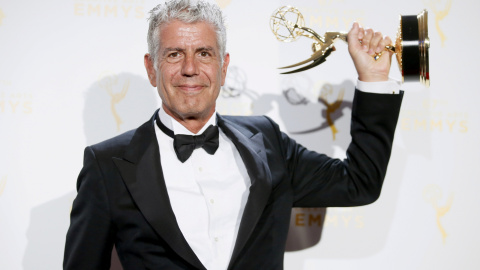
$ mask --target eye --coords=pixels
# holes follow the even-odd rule
[[[200,51],[200,56],[203,57],[208,57],[212,55],[210,53],[206,51],[202,51],[201,53]]]
[[[176,58],[180,57],[180,53],[178,52],[173,52],[169,54],[168,57],[171,58]]]
[[[182,52],[176,51],[171,51],[171,52],[167,54],[166,59],[167,62],[172,63],[176,63],[180,61],[183,57],[183,56]]]

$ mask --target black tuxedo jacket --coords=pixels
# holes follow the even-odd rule
[[[351,131],[352,141],[347,151],[347,159],[342,161],[308,150],[280,131],[275,123],[263,116],[249,117],[218,116],[218,125],[233,142],[241,155],[251,180],[250,194],[245,208],[231,260],[228,269],[283,269],[283,257],[292,207],[311,207],[356,206],[371,203],[378,198],[386,171],[403,94],[397,95],[381,95],[356,91],[353,105]],[[155,269],[205,269],[182,235],[171,207],[160,163],[159,149],[154,130],[154,120],[150,120],[138,128],[101,143],[86,148],[83,168],[80,173],[77,184],[78,194],[74,202],[71,214],[71,224],[67,235],[64,262],[64,269],[108,269],[113,245],[117,248],[118,255],[125,270]]]

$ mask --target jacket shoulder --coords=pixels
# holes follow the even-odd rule
[[[125,151],[125,149],[130,143],[137,129],[133,129],[111,138],[95,144],[88,146],[97,154],[104,154],[111,156],[115,156],[119,155]]]
[[[137,146],[141,146],[143,141],[151,139],[152,135],[154,137],[153,120],[158,110],[154,114],[149,120],[138,127],[138,128],[127,131],[121,134],[106,140],[90,146],[89,148],[93,150],[96,154],[96,155],[100,154],[108,156],[122,156],[125,151],[132,143]]]
[[[273,120],[266,116],[222,116],[224,119],[242,127],[247,129],[252,132],[264,131],[272,131],[272,129],[277,130],[278,130],[278,126]]]

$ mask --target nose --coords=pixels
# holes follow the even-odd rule
[[[182,75],[185,76],[189,77],[193,76],[198,75],[198,64],[194,56],[192,55],[188,56],[188,54],[184,59],[183,63],[182,64]]]

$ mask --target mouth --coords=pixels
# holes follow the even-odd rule
[[[200,91],[204,89],[205,87],[204,85],[192,84],[179,84],[181,85],[177,85],[176,88],[181,90],[182,92],[191,93],[195,93]]]

